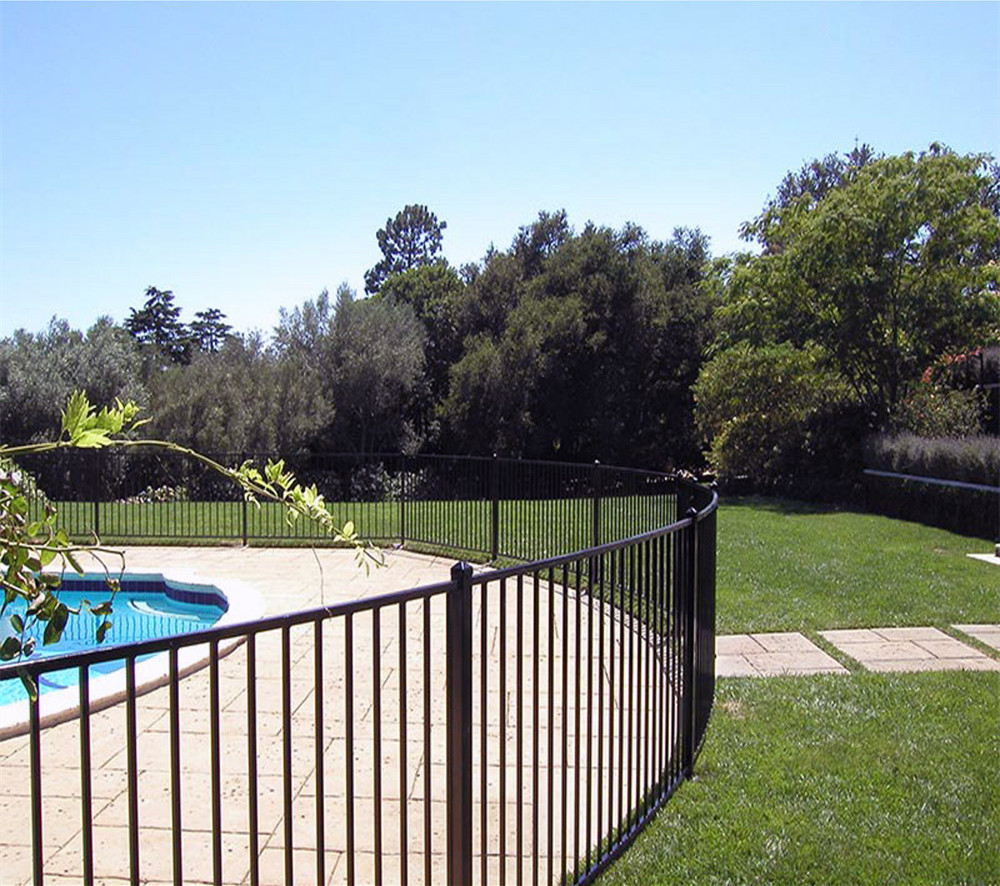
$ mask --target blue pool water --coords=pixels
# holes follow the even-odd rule
[[[113,601],[112,626],[100,648],[185,633],[209,627],[219,620],[228,607],[226,596],[214,586],[182,583],[166,579],[162,575],[126,574],[121,579],[121,589]],[[43,645],[40,641],[44,625],[36,625],[32,632],[39,640],[31,659],[83,651],[97,647],[96,630],[100,620],[84,608],[78,616],[71,616],[58,644]],[[64,578],[59,593],[59,598],[74,610],[84,599],[95,605],[111,597],[103,575],[86,574]],[[38,683],[42,694],[78,684],[78,668],[71,668],[44,674]],[[0,681],[0,705],[25,699],[27,695],[19,679]],[[90,666],[91,679],[124,667],[122,661],[109,661]],[[9,606],[2,620],[8,625],[11,612],[24,611],[25,603]]]

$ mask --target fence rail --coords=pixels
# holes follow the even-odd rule
[[[91,883],[110,876],[134,881],[429,883],[590,882],[637,834],[691,771],[706,732],[714,691],[715,494],[673,476],[601,466],[465,458],[381,456],[372,461],[326,456],[290,466],[339,502],[367,535],[488,556],[500,564],[483,572],[457,562],[447,583],[138,644],[0,667],[0,681],[76,667],[79,677],[79,716],[43,730],[40,703],[30,703],[28,737],[1,742],[4,790],[22,790],[31,839],[22,839],[22,881],[43,882],[47,873]],[[151,468],[80,462],[31,466],[60,508],[76,504],[77,531],[87,531],[87,515],[128,538],[303,539],[276,521],[243,522],[243,504],[189,472],[183,501],[141,501],[140,491],[164,485]],[[125,663],[124,702],[98,713],[90,701],[91,670],[115,658]],[[136,676],[136,663],[155,653],[167,656],[167,684],[145,693]],[[192,648],[205,649],[206,668],[184,677],[181,655]],[[53,773],[74,773],[74,813]],[[105,845],[113,824],[129,837],[115,852]],[[112,775],[93,776],[96,757],[113,762]]]

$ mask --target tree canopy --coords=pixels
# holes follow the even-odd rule
[[[195,314],[196,319],[190,324],[191,337],[201,351],[212,353],[217,352],[230,334],[232,329],[231,325],[224,322],[225,314],[217,308],[210,308],[204,311],[200,311]]]
[[[139,343],[154,346],[174,363],[185,363],[189,361],[191,343],[189,330],[180,320],[181,308],[174,304],[174,293],[169,290],[159,290],[152,285],[145,290],[146,301],[141,309],[131,309],[130,315],[124,322],[125,327]]]
[[[1000,230],[997,168],[986,155],[960,156],[936,145],[924,153],[885,157],[852,167],[817,198],[808,189],[797,194],[791,188],[786,200],[770,205],[747,229],[766,247],[762,255],[739,262],[733,271],[726,302],[719,314],[725,343],[743,340],[759,343],[788,341],[801,348],[810,342],[821,346],[878,423],[891,414],[922,370],[941,354],[987,344],[1000,327],[1000,303],[996,297],[1000,275]]]
[[[376,236],[383,259],[365,273],[365,291],[369,294],[376,293],[388,277],[433,262],[441,249],[443,233],[448,223],[438,220],[437,216],[422,204],[406,205],[394,218],[387,218],[385,227],[377,231]]]

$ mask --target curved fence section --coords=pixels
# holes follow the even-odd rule
[[[366,533],[383,541],[434,546],[493,561],[487,569],[456,562],[447,583],[155,641],[0,667],[0,689],[23,674],[42,686],[53,672],[76,673],[78,712],[47,728],[46,696],[22,703],[25,726],[0,742],[0,793],[26,810],[20,834],[0,836],[6,871],[13,879],[42,883],[45,876],[229,883],[586,883],[620,853],[690,773],[706,732],[714,691],[715,494],[674,476],[600,466],[467,458],[381,456],[373,460],[315,456],[291,465]],[[227,491],[170,464],[113,464],[94,460],[30,465],[73,529],[129,541],[205,539],[302,543],[308,530],[246,507]],[[124,673],[121,698],[91,702],[93,675],[117,663]],[[136,666],[151,656],[165,657],[167,680],[143,687]],[[182,664],[191,648],[205,649],[207,666],[187,676]]]

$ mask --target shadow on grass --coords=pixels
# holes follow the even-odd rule
[[[855,506],[803,501],[785,498],[749,495],[720,496],[720,507],[735,506],[745,507],[780,515],[789,515],[855,514],[859,516],[874,516]]]

